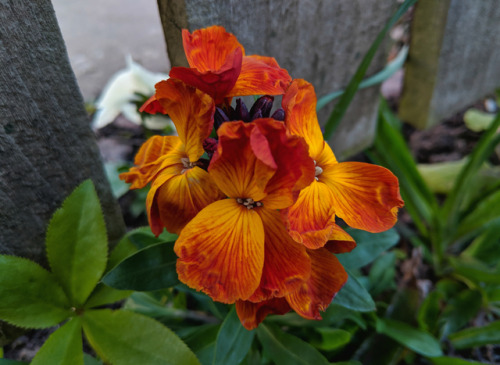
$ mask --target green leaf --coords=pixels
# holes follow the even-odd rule
[[[83,321],[84,332],[89,342],[99,356],[105,361],[113,364],[128,365],[144,364],[153,365],[175,365],[179,364],[188,365],[198,365],[199,362],[191,351],[177,335],[156,321],[148,317],[135,313],[123,310],[114,311],[108,310],[92,310],[84,312]]]
[[[117,289],[143,291],[152,291],[167,288],[175,285],[179,283],[176,270],[176,263],[177,257],[174,251],[172,242],[165,242],[146,247],[124,260],[104,276],[102,280],[106,285]]]
[[[250,349],[255,333],[255,331],[250,331],[244,328],[241,323],[234,307],[233,308],[226,317],[219,331],[217,338],[213,364],[215,365],[238,364],[243,360]]]
[[[54,326],[72,315],[71,307],[64,292],[53,275],[34,262],[23,258],[4,255],[0,255],[0,319],[20,327],[35,328],[44,328]]]
[[[375,85],[384,81],[390,78],[397,71],[402,68],[405,61],[407,57],[409,48],[408,46],[403,46],[396,57],[384,67],[384,69],[376,74],[365,79],[359,84],[359,90]],[[316,110],[318,111],[324,107],[329,103],[339,97],[346,91],[342,89],[328,94],[318,99]]]
[[[346,283],[336,296],[334,299],[334,303],[341,306],[357,311],[364,312],[374,311],[376,309],[375,304],[372,298],[368,292],[365,288],[360,282],[356,276],[346,269],[348,275],[348,279]]]
[[[442,356],[442,352],[438,341],[433,336],[426,332],[417,329],[405,323],[388,319],[381,319],[377,318],[376,327],[377,332],[386,335],[402,345],[424,356],[429,357]]]
[[[396,271],[396,256],[394,252],[389,252],[380,256],[373,264],[370,270],[369,275],[369,290],[372,296],[376,296],[385,291],[391,289],[396,289],[396,283],[395,279]]]
[[[449,260],[453,268],[455,269],[455,273],[477,283],[483,283],[500,284],[500,273],[498,269],[491,269],[480,262],[469,259],[454,258],[450,257]]]
[[[444,294],[438,291],[433,291],[429,293],[420,306],[417,318],[419,325],[423,330],[431,332],[435,331],[437,327],[438,318],[441,311],[440,306],[441,302],[444,298]]]
[[[454,332],[460,329],[464,326],[471,320],[476,317],[482,306],[482,296],[480,292],[475,290],[466,289],[455,295],[450,298],[449,303],[444,309],[439,322],[442,324],[441,336],[445,337],[449,334]]]
[[[384,39],[387,32],[395,23],[417,0],[406,0],[400,7],[397,12],[393,15],[389,21],[379,34],[364,57],[337,104],[335,106],[325,126],[324,139],[329,140],[340,122],[355,95],[362,80],[377,50]]]
[[[488,325],[483,327],[468,328],[459,332],[453,334],[448,337],[454,347],[458,349],[465,349],[480,346],[492,344],[500,344],[500,321],[495,321]]]
[[[82,306],[97,284],[105,269],[107,260],[107,237],[105,224],[98,196],[91,180],[86,180],[67,197],[62,206],[54,214],[50,222],[46,235],[47,255],[52,271],[64,289],[74,306]]]
[[[351,270],[357,269],[367,265],[377,258],[380,254],[397,244],[400,238],[398,233],[393,229],[380,233],[371,233],[359,230],[350,229],[346,231],[353,237],[357,244],[356,248],[348,254],[343,255],[341,254],[337,256],[343,266]]]
[[[119,174],[118,169],[124,165],[122,164],[107,162],[104,166],[105,173],[110,185],[113,196],[117,199],[126,194],[129,190],[130,185],[125,182],[119,178]]]
[[[269,324],[266,325],[261,323],[257,329],[257,336],[267,354],[276,365],[308,365],[312,364],[317,365],[325,365],[329,364],[325,357],[313,347],[295,336],[285,333],[277,327]]]
[[[81,321],[79,317],[74,317],[51,335],[37,353],[32,362],[31,365],[42,365],[51,364],[55,365],[59,364],[63,365],[67,364],[78,365],[84,365],[81,329]]]
[[[102,361],[99,360],[85,353],[84,354],[84,365],[103,365]]]
[[[471,130],[475,132],[480,132],[485,130],[489,128],[495,119],[495,115],[481,111],[475,108],[471,108],[465,112],[463,119],[467,127]]]
[[[0,358],[0,365],[29,365],[29,363],[28,362],[20,361],[13,360]]]
[[[442,356],[444,357],[435,357],[430,359],[431,361],[434,365],[483,365],[485,364],[481,362],[471,361],[459,358],[453,357],[448,357]]]
[[[87,309],[117,302],[127,298],[134,292],[132,291],[118,290],[110,287],[100,282],[95,289],[91,294],[84,306]]]
[[[210,324],[206,325],[197,326],[193,329],[189,328],[189,333],[182,333],[182,331],[178,331],[178,334],[186,344],[196,355],[202,365],[212,365],[214,359],[214,355],[217,335],[219,331],[220,325]]]
[[[340,348],[344,346],[350,342],[351,338],[351,334],[347,331],[341,329],[325,327],[319,327],[315,329],[321,336],[321,341],[314,341],[313,345],[318,348],[325,351],[332,351]]]
[[[487,265],[496,265],[500,260],[500,250],[498,250],[500,242],[500,222],[493,224],[477,237],[473,241],[462,253],[460,256],[466,260],[469,259],[475,259],[484,263]]]

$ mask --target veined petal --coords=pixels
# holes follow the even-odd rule
[[[202,143],[210,134],[213,127],[215,105],[213,101],[209,96],[198,90],[178,80],[172,79],[160,82],[155,85],[156,89],[156,97],[166,112],[168,113],[175,125],[180,139],[184,143],[186,154],[191,162],[196,162],[204,153]]]
[[[161,105],[156,98],[156,95],[153,95],[143,104],[139,110],[139,112],[146,112],[150,114],[156,114],[160,113],[163,114],[167,114],[163,107]]]
[[[262,276],[259,287],[249,300],[253,302],[258,302],[276,297],[282,297],[294,291],[305,282],[310,277],[311,265],[309,257],[306,252],[305,247],[295,242],[288,234],[278,211],[264,208],[256,209],[263,222],[265,237],[265,255]]]
[[[224,66],[226,59],[232,55],[238,48],[243,56],[245,50],[234,35],[226,31],[224,27],[215,25],[202,29],[196,30],[191,34],[185,28],[182,32],[183,44],[187,59],[190,67],[198,69],[201,72],[220,70]]]
[[[346,232],[342,228],[337,225],[336,224],[333,228],[332,232],[328,238],[328,241],[324,247],[329,251],[336,254],[345,253],[352,251],[356,247],[356,243],[354,239]]]
[[[333,192],[324,184],[315,180],[309,186],[302,190],[295,204],[285,211],[282,211],[283,217],[289,221],[289,235],[296,241],[311,249],[323,247],[330,238],[336,226],[335,221],[335,216]]]
[[[263,201],[264,205],[270,209],[283,209],[292,205],[297,198],[299,190],[309,185],[314,179],[315,171],[314,162],[309,156],[308,151],[308,147],[303,138],[291,135],[287,132],[286,128],[283,123],[270,118],[253,120],[253,122],[267,139],[273,158],[277,166],[277,170],[266,186],[265,190],[267,194]]]
[[[289,304],[298,314],[305,318],[318,320],[322,318],[319,311],[324,311],[328,307],[336,293],[340,290],[347,280],[348,277],[344,269],[336,257],[324,248],[320,248],[315,250],[308,249],[307,251],[311,259],[312,270],[310,279],[295,292],[286,297]]]
[[[265,187],[276,171],[277,167],[272,155],[268,142],[255,123],[232,122],[222,124],[218,130],[219,140],[217,149],[213,156],[208,170],[219,187],[227,196],[234,198],[251,198],[255,201],[261,201],[265,196]]]
[[[196,214],[208,205],[224,197],[207,172],[199,167],[195,167],[181,172],[185,169],[182,164],[178,164],[166,169],[156,178],[147,196],[146,204],[149,221],[153,234],[158,235],[162,232],[164,227],[170,232],[179,234],[185,225],[196,216]]]
[[[182,143],[177,136],[153,136],[144,143],[139,150],[134,159],[134,163],[136,166],[131,168],[129,172],[123,173],[119,175],[120,179],[132,184],[130,188],[135,189],[141,188],[147,185],[158,173],[165,165],[165,161],[167,164],[175,164],[177,160],[180,162]]]
[[[239,318],[242,324],[247,330],[251,330],[255,328],[270,314],[285,314],[291,310],[290,306],[284,298],[274,298],[272,299],[256,303],[240,300],[236,302],[236,310]]]
[[[264,261],[264,230],[261,219],[253,209],[248,209],[232,199],[224,199],[211,204],[205,208],[189,223],[184,228],[175,244],[174,249],[179,258],[177,262],[177,270],[180,280],[193,288],[204,292],[217,301],[225,303],[233,303],[237,300],[247,300],[257,288],[260,282]]]
[[[316,103],[317,101],[313,86],[305,80],[299,79],[294,79],[283,97],[282,105],[285,111],[285,124],[292,134],[298,135],[304,138],[309,146],[309,152],[311,157],[316,160],[322,151],[324,144],[324,139],[318,121],[316,111]]]
[[[253,55],[243,57],[241,71],[237,80],[233,88],[228,94],[228,96],[261,95],[265,94],[270,95],[279,95],[284,94],[291,81],[291,77],[285,69],[280,68],[275,58]]]
[[[398,180],[389,170],[380,166],[357,162],[342,162],[334,165],[324,170],[320,177],[320,181],[324,182],[333,192],[334,205],[336,214],[346,222],[351,227],[372,232],[380,232],[389,229],[396,223],[398,208],[402,207],[404,203],[400,196]]]

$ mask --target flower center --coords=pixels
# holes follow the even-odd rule
[[[317,166],[317,163],[314,159],[315,169],[315,178],[318,182],[319,178],[318,177],[323,171],[323,169],[319,166]]]
[[[261,202],[256,202],[251,198],[238,198],[236,199],[237,203],[241,204],[247,208],[248,209],[252,209],[255,207],[259,207],[263,206],[263,203]]]
[[[191,162],[188,157],[184,157],[182,158],[181,159],[181,163],[183,164],[184,168],[181,172],[181,174],[182,174],[188,170],[196,166],[196,164]]]

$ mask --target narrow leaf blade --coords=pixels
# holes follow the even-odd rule
[[[480,346],[492,344],[500,344],[500,321],[496,321],[486,326],[473,328],[468,328],[462,331],[453,334],[449,336],[449,338],[453,346],[458,349],[465,349]]]
[[[91,180],[86,180],[72,192],[70,196],[65,200],[61,208],[54,213],[49,225],[46,238],[47,254],[52,271],[59,281],[75,306],[79,306],[83,304],[97,284],[105,269],[107,260],[107,237],[105,224],[98,196]]]

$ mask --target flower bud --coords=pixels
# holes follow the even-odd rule
[[[279,108],[272,114],[271,118],[272,118],[279,121],[284,121],[285,119],[285,112],[283,108]]]
[[[209,157],[210,159],[216,150],[218,145],[218,141],[216,139],[212,138],[208,138],[203,141],[203,148]]]
[[[229,118],[224,111],[224,110],[218,107],[217,106],[214,115],[214,126],[215,130],[219,130],[218,129],[223,123],[228,121],[230,120]]]
[[[241,120],[245,122],[245,123],[250,122],[250,115],[246,106],[243,101],[239,98],[236,100],[235,119],[237,120]]]
[[[270,115],[271,110],[273,105],[274,97],[269,95],[265,95],[256,100],[250,111],[251,120],[253,120],[259,118],[268,118]],[[260,112],[259,117],[257,116],[258,112],[259,110]]]

